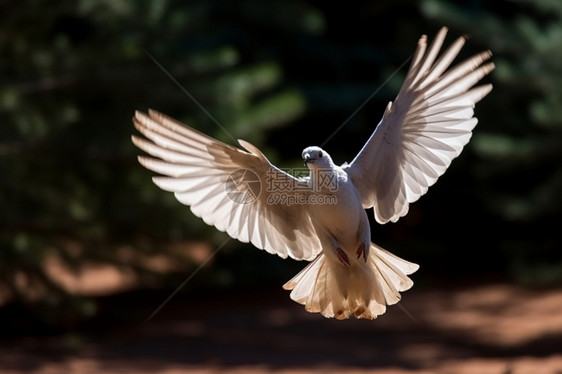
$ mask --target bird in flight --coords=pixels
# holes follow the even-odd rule
[[[386,312],[386,306],[398,303],[402,292],[412,287],[413,281],[407,276],[419,269],[418,265],[402,259],[371,242],[367,210],[372,208],[375,220],[379,223],[395,222],[408,212],[409,204],[418,200],[446,169],[467,143],[477,122],[474,112],[474,105],[491,91],[492,84],[474,85],[495,68],[488,50],[451,66],[466,40],[461,36],[440,54],[447,30],[442,28],[428,47],[426,35],[420,38],[404,82],[394,102],[388,103],[381,121],[352,162],[337,166],[325,149],[315,146],[306,147],[301,155],[309,171],[308,177],[295,176],[274,166],[259,149],[244,140],[237,140],[242,148],[226,144],[182,124],[154,110],[149,110],[147,114],[137,111],[133,119],[135,127],[144,137],[132,135],[133,144],[151,156],[139,156],[139,164],[161,175],[153,177],[154,183],[164,190],[173,192],[179,202],[190,207],[194,214],[232,237],[284,258],[311,261],[305,268],[283,286],[294,301],[304,305],[307,311],[339,319],[351,317],[373,319]]]

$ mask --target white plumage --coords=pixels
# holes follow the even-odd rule
[[[465,38],[458,38],[446,51],[439,55],[447,30],[442,28],[428,49],[425,36],[421,37],[403,85],[395,101],[388,104],[383,117],[368,141],[350,164],[336,166],[327,152],[318,147],[308,147],[303,152],[303,159],[311,171],[307,178],[296,178],[272,165],[256,147],[242,140],[238,140],[243,149],[225,144],[151,109],[147,115],[137,111],[133,119],[135,126],[145,138],[133,136],[133,143],[153,157],[139,156],[140,164],[162,175],[153,178],[155,184],[164,190],[172,192],[181,203],[189,206],[194,214],[232,237],[284,258],[313,261],[284,286],[296,302],[304,304],[307,311],[341,319],[351,316],[372,319],[385,312],[386,306],[399,302],[401,293],[414,285],[408,276],[419,267],[394,255],[370,241],[370,228],[365,209],[373,208],[378,223],[394,222],[407,213],[409,204],[420,198],[460,153],[468,141],[477,122],[472,108],[492,89],[491,84],[472,87],[495,67],[487,61],[491,52],[482,52],[451,68],[451,64],[464,44]]]

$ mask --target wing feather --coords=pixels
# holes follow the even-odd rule
[[[275,192],[291,194],[306,193],[296,188],[307,182],[295,178],[272,165],[256,147],[244,141],[239,141],[246,151],[223,143],[184,125],[158,112],[150,110],[148,115],[137,111],[132,121],[143,137],[133,135],[132,142],[150,156],[139,156],[139,162],[146,168],[159,174],[153,178],[154,183],[164,190],[172,192],[178,201],[189,206],[193,213],[218,229],[243,242],[250,242],[259,248],[285,258],[289,256],[296,259],[313,260],[322,249],[312,221],[306,210],[299,206],[273,202],[268,198]],[[283,184],[285,190],[277,191],[269,189],[271,178],[291,182]],[[251,178],[245,179],[248,174]]]
[[[394,222],[407,213],[409,204],[415,201],[427,191],[446,170],[454,158],[458,156],[469,140],[477,123],[474,113],[474,105],[488,94],[493,87],[489,84],[472,87],[494,69],[494,64],[486,61],[492,56],[489,51],[481,52],[451,68],[452,63],[465,43],[465,37],[460,37],[439,56],[447,32],[447,28],[442,28],[428,49],[426,36],[421,37],[403,85],[396,99],[387,106],[383,118],[367,142],[352,162],[344,167],[358,190],[365,208],[373,207],[376,220],[380,223]]]

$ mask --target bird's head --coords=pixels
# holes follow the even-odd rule
[[[302,153],[302,157],[305,165],[309,167],[309,169],[314,168],[331,168],[333,164],[332,160],[329,154],[325,151],[319,147],[315,146],[311,146],[304,149]]]

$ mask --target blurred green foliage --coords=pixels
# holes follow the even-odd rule
[[[562,209],[562,9],[560,2],[547,0],[536,1],[502,2],[493,5],[475,1],[469,10],[444,1],[428,0],[423,3],[422,9],[429,18],[452,26],[469,34],[472,38],[486,43],[493,52],[497,68],[494,74],[495,91],[484,103],[491,114],[487,123],[476,131],[473,140],[474,151],[480,158],[472,167],[475,177],[480,178],[479,195],[486,204],[486,212],[497,215],[498,222],[509,223],[508,229],[500,231],[502,239],[498,246],[509,260],[512,272],[518,279],[531,284],[561,283],[562,277],[561,254],[562,244],[557,228],[560,221]]]
[[[196,265],[167,249],[176,242],[203,240],[219,245],[226,237],[205,225],[170,195],[151,185],[150,174],[136,163],[137,150],[130,143],[133,110],[157,109],[233,145],[232,137],[246,139],[261,148],[271,160],[283,167],[295,165],[304,146],[320,144],[374,92],[378,94],[326,145],[336,162],[350,161],[376,126],[385,106],[397,93],[406,69],[402,69],[385,86],[380,86],[411,53],[420,34],[433,35],[441,25],[450,26],[452,37],[464,32],[472,38],[463,55],[491,48],[497,68],[490,79],[496,88],[475,110],[480,121],[471,144],[440,180],[400,223],[373,228],[374,240],[404,257],[422,264],[420,276],[501,273],[533,284],[553,284],[562,280],[561,240],[556,230],[562,203],[562,134],[562,9],[556,1],[485,2],[476,0],[454,4],[446,1],[362,1],[350,6],[315,1],[166,1],[148,0],[125,2],[94,0],[52,2],[27,0],[0,2],[0,293],[27,304],[45,321],[78,319],[95,313],[95,303],[71,296],[44,272],[44,260],[55,254],[77,271],[86,263],[109,263],[135,273],[144,287],[156,287],[167,278],[137,260],[117,255],[122,247],[133,248],[141,257],[165,253],[185,267],[182,277]],[[289,275],[296,267],[243,245],[231,244],[238,249],[219,254],[210,273],[201,275],[202,282],[232,285]],[[206,110],[201,110],[189,94]]]
[[[130,142],[131,118],[135,109],[157,108],[228,142],[231,133],[262,146],[266,130],[285,125],[305,111],[304,95],[285,81],[282,66],[262,50],[253,50],[248,32],[238,20],[244,13],[242,9],[219,2],[198,1],[183,5],[159,1],[117,2],[101,1],[52,2],[46,1],[2,3],[0,34],[1,65],[0,116],[2,127],[0,142],[2,214],[0,218],[0,283],[12,297],[30,304],[42,319],[54,315],[43,308],[58,310],[75,301],[44,270],[45,259],[55,253],[78,271],[85,262],[108,263],[134,270],[148,283],[155,277],[139,262],[125,261],[115,254],[120,247],[132,245],[142,254],[162,253],[167,242],[213,238],[213,231],[193,216],[170,195],[163,193],[152,185],[149,174],[136,164],[136,153]],[[297,14],[293,19],[302,33],[317,33],[322,26],[320,14],[296,1],[286,9]],[[198,108],[167,74],[188,90],[212,114],[212,118]],[[267,27],[284,30],[289,26],[278,20]],[[229,129],[227,134],[214,121]],[[258,15],[248,14],[249,23]]]

